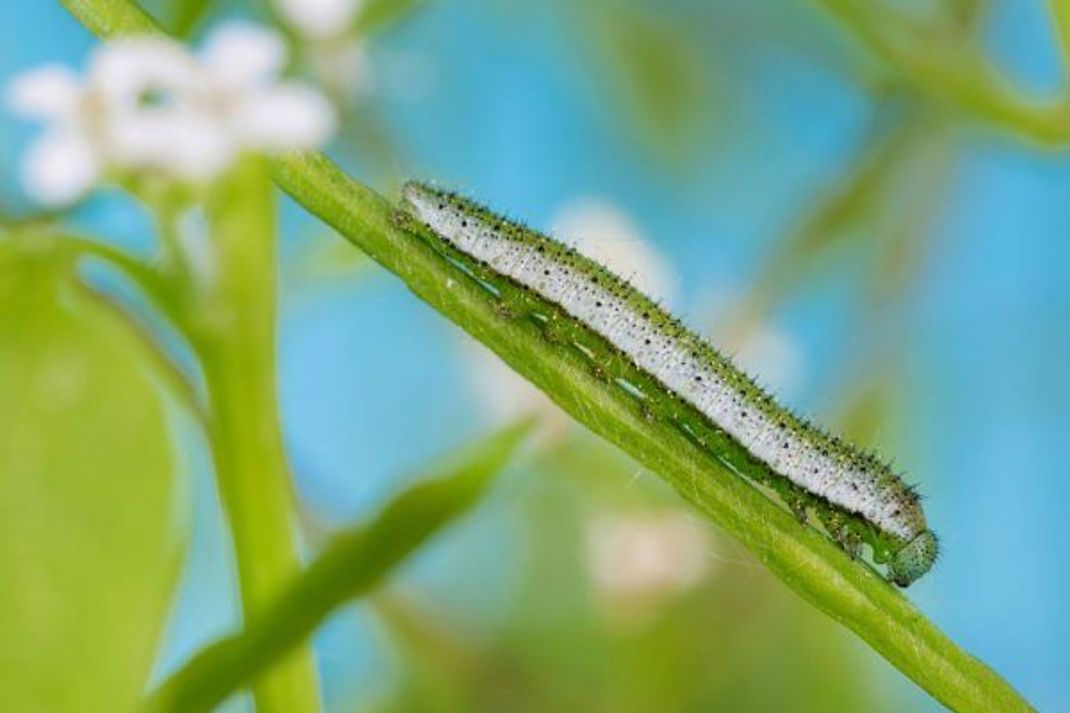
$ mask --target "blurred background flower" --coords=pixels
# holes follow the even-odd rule
[[[701,524],[694,521],[684,512],[665,512],[600,514],[591,519],[587,526],[586,539],[587,563],[595,593],[606,613],[627,627],[645,622],[649,612],[660,604],[662,600],[694,587],[708,571],[712,560]]]
[[[219,177],[243,151],[274,153],[287,149],[314,148],[326,142],[334,128],[334,110],[312,87],[278,78],[288,58],[281,36],[266,27],[232,20],[215,28],[206,39],[199,58],[174,40],[142,37],[117,40],[95,50],[83,80],[64,67],[51,64],[25,72],[11,80],[9,95],[10,108],[26,117],[49,122],[44,133],[29,150],[23,162],[22,186],[28,196],[46,205],[63,205],[84,196],[94,184],[108,176],[123,182],[145,176],[157,182],[161,176],[201,184]]]

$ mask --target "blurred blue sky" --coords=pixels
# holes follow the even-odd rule
[[[897,454],[897,463],[922,484],[930,521],[943,538],[944,556],[934,572],[910,589],[910,596],[954,638],[999,670],[1042,710],[1070,710],[1070,616],[1070,554],[1060,512],[1070,501],[1065,465],[1070,457],[1070,217],[1070,161],[977,127],[960,135],[954,181],[933,232],[940,245],[902,319],[888,324],[910,342],[907,426],[913,447]],[[384,111],[403,153],[397,170],[441,181],[545,228],[560,207],[578,196],[598,195],[624,208],[670,261],[679,276],[680,309],[694,318],[704,298],[722,284],[745,285],[764,255],[865,138],[874,119],[872,102],[826,60],[772,45],[723,51],[716,42],[732,43],[730,28],[713,32],[706,52],[731,90],[732,106],[716,106],[717,131],[698,143],[684,170],[660,167],[617,125],[594,72],[576,70],[576,52],[551,5],[512,10],[507,3],[456,0],[439,4],[376,42],[372,55]],[[296,286],[287,295],[281,349],[284,418],[301,493],[312,508],[335,522],[361,514],[396,487],[398,475],[474,433],[485,423],[460,372],[456,330],[410,296],[392,276],[376,271],[354,285]],[[810,285],[774,317],[800,346],[807,367],[791,401],[805,412],[820,413],[831,405],[824,394],[854,368],[851,294],[839,281]],[[209,487],[201,487],[194,551],[168,656],[173,662],[233,619],[233,606],[216,594],[229,577]],[[79,65],[92,41],[60,8],[35,0],[0,2],[0,82],[38,62],[60,60]],[[1060,75],[1040,2],[998,2],[986,38],[993,55],[1028,86],[1042,90],[1057,85]],[[360,617],[345,613],[320,635],[318,644],[329,692],[336,697],[362,685],[350,675],[355,642],[374,636]],[[82,210],[82,223],[129,246],[149,246],[144,222],[128,202],[103,197]],[[17,195],[13,169],[32,129],[5,116],[0,122],[0,185],[6,202]],[[414,64],[424,73],[412,92],[389,83]],[[937,706],[897,679],[889,684],[922,710]],[[741,2],[708,3],[747,18],[770,13]],[[286,224],[296,235],[316,230],[289,204]],[[377,663],[366,661],[359,669],[372,681]],[[784,12],[806,13],[790,2]]]

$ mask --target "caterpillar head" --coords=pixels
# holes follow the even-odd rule
[[[901,587],[907,587],[930,570],[937,558],[938,550],[938,543],[935,534],[929,530],[925,530],[916,536],[894,555],[889,565],[888,577],[892,582]]]

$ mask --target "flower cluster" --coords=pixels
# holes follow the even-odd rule
[[[104,178],[123,179],[151,174],[200,185],[219,177],[243,152],[275,153],[290,149],[311,148],[324,142],[334,129],[335,117],[332,107],[318,91],[298,82],[279,78],[288,58],[285,44],[275,32],[247,22],[229,22],[212,31],[197,55],[179,43],[160,37],[143,36],[117,40],[96,50],[83,77],[59,65],[44,66],[17,77],[9,88],[9,102],[13,110],[26,117],[44,121],[48,126],[24,158],[22,181],[25,191],[40,203],[59,206],[78,199]]]

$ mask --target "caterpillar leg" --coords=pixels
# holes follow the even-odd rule
[[[518,313],[514,305],[510,304],[507,300],[499,299],[495,304],[494,308],[498,315],[505,319],[512,320],[518,316]]]
[[[809,523],[806,500],[800,497],[787,497],[786,502],[789,509],[799,522],[805,525]]]

